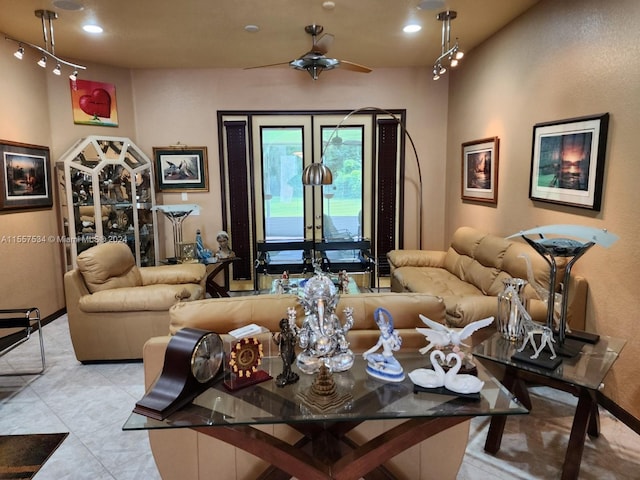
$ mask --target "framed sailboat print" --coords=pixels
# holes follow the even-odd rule
[[[461,199],[466,200],[480,202],[497,205],[498,193],[499,140],[498,136],[462,143],[462,190]]]

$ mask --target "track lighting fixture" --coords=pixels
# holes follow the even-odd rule
[[[451,46],[451,21],[457,17],[457,11],[443,11],[436,15],[437,20],[442,21],[442,31],[441,54],[435,61],[433,67],[433,80],[438,80],[448,69],[444,66],[448,63],[449,67],[456,67],[461,59],[463,58],[464,54],[460,48],[456,37],[455,45]]]
[[[23,58],[24,54],[24,47],[21,45],[19,45],[19,47],[17,51],[14,54],[15,57],[20,60]]]
[[[53,21],[58,18],[58,13],[47,10],[35,10],[35,16],[41,19],[44,43],[44,48],[30,43],[5,36],[5,40],[12,41],[18,44],[18,50],[13,54],[17,59],[22,60],[24,56],[26,46],[38,52],[41,56],[37,63],[41,68],[46,68],[48,58],[53,59],[56,63],[52,73],[58,76],[62,74],[62,65],[72,68],[74,72],[68,76],[73,81],[77,80],[78,70],[86,70],[85,66],[73,63],[56,56],[55,51],[55,47]]]

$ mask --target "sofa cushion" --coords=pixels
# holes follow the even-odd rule
[[[178,302],[201,298],[203,293],[203,287],[198,284],[183,284],[179,285],[155,284],[156,285],[117,288],[98,291],[90,295],[83,295],[79,301],[79,308],[85,312],[121,312],[144,311],[165,311]]]
[[[92,293],[108,289],[128,287],[132,287],[143,284],[132,253],[126,244],[119,242],[107,242],[90,248],[77,256],[77,264],[88,289]]]

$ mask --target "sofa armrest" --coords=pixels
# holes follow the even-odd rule
[[[159,337],[152,337],[144,344],[143,351],[144,379],[145,387],[145,391],[147,391],[159,376],[163,369],[165,352],[172,336],[161,336]]]
[[[206,266],[203,264],[179,264],[175,265],[167,265],[147,267],[142,267],[138,269],[142,280],[142,285],[163,284],[186,284],[191,283],[198,284],[202,282],[206,276]]]
[[[445,302],[447,306],[446,317],[446,323],[452,327],[463,327],[474,321],[492,316],[496,317],[498,301],[496,296],[474,295],[458,297],[445,297]],[[495,321],[492,325],[485,328],[496,328]]]
[[[404,266],[427,267],[438,267],[442,268],[444,265],[444,260],[446,255],[446,251],[420,250],[393,250],[387,253],[387,257],[392,270]]]

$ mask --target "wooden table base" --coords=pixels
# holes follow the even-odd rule
[[[561,382],[538,375],[521,371],[513,367],[507,367],[502,384],[513,393],[525,407],[531,410],[531,401],[525,383],[525,379],[531,379],[540,384],[572,393],[578,397],[578,402],[575,413],[562,471],[561,480],[568,480],[578,479],[586,434],[595,437],[599,436],[599,414],[595,391],[582,387],[568,385]],[[490,425],[485,445],[485,451],[494,454],[499,451],[507,416],[493,416]]]
[[[440,432],[471,419],[471,416],[454,416],[450,417],[423,417],[409,420],[385,432],[361,445],[356,444],[344,436],[362,422],[330,422],[298,423],[289,425],[303,434],[303,438],[292,445],[262,431],[249,426],[239,426],[191,427],[195,430],[203,434],[223,441],[267,461],[272,465],[257,478],[261,480],[287,480],[292,476],[306,480],[356,480],[362,478],[369,480],[394,479],[393,475],[381,465],[407,449]]]

